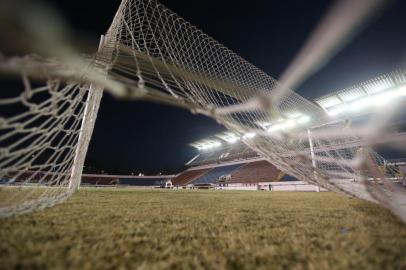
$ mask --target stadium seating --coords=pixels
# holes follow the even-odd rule
[[[161,186],[165,184],[165,182],[166,178],[121,178],[119,179],[119,183],[120,185],[139,186]]]
[[[0,179],[0,185],[5,184],[9,184],[9,182],[12,182],[10,180],[6,179]]]
[[[287,174],[282,173],[284,174],[283,175],[280,180],[281,181],[297,181],[299,180],[294,177]]]
[[[227,183],[251,183],[266,182],[279,181],[281,171],[273,165],[266,161],[256,161],[254,162],[246,163],[239,169],[233,172],[230,179]]]
[[[180,174],[177,176],[171,179],[174,186],[180,186],[185,185],[189,183],[195,179],[203,175],[211,170],[213,168],[203,168],[205,169],[189,170],[185,171]]]
[[[44,185],[58,185],[61,178],[65,174],[61,173],[56,173],[44,171],[28,170],[26,171],[16,171],[10,172],[4,177],[9,180],[5,183],[10,184],[20,184],[24,183],[28,181],[31,183],[36,183]]]
[[[101,177],[85,176],[86,175],[82,176],[82,180],[81,184],[86,185],[114,185],[118,184],[118,179],[115,177]]]
[[[209,172],[199,177],[192,181],[192,184],[196,185],[207,184],[213,184],[217,182],[221,176],[224,176],[229,174],[233,171],[239,168],[243,164],[234,164],[232,165],[216,167]]]

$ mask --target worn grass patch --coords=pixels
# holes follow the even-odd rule
[[[64,204],[37,213],[0,220],[0,269],[115,269],[119,268],[136,269],[326,269],[406,269],[406,227],[386,210],[370,203],[329,193],[240,192],[236,191],[182,191],[115,189],[82,189]]]

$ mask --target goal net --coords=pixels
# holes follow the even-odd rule
[[[1,100],[1,106],[19,102],[26,111],[6,117],[1,121],[4,132],[0,140],[2,147],[2,180],[14,184],[3,188],[3,193],[8,191],[11,195],[1,200],[1,215],[23,212],[51,205],[64,199],[74,191],[78,184],[84,158],[96,116],[102,88],[121,98],[148,100],[181,107],[211,117],[223,125],[246,144],[284,172],[304,181],[338,192],[379,203],[388,208],[404,220],[406,215],[404,190],[396,183],[399,173],[396,168],[385,166],[385,160],[372,148],[377,138],[386,136],[385,122],[396,111],[395,105],[385,116],[375,115],[363,125],[353,126],[344,118],[329,116],[323,108],[297,94],[210,37],[161,4],[153,0],[123,0],[106,35],[106,39],[93,64],[105,71],[104,78],[89,72],[74,76],[71,83],[54,70],[47,69],[51,78],[44,87],[31,87],[27,78],[37,71],[30,69],[27,75],[23,74],[24,90],[20,96]],[[406,73],[401,70],[387,76],[393,83],[393,91],[400,94],[406,81]],[[31,97],[37,93],[45,93],[38,106],[31,106]],[[90,82],[98,86],[96,90],[90,87]],[[11,136],[16,141],[7,141]],[[17,196],[14,189],[20,189]],[[76,73],[70,66],[71,74]],[[33,121],[37,117],[42,120]]]

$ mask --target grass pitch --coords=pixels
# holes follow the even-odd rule
[[[0,220],[0,269],[215,269],[406,269],[406,227],[386,210],[373,204],[331,193],[268,192],[143,190],[123,189],[82,189],[65,203],[44,211],[12,218]]]

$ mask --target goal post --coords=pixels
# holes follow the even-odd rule
[[[94,127],[98,111],[103,93],[103,87],[91,84],[88,91],[86,103],[77,145],[71,174],[68,189],[73,193],[74,191],[79,189],[81,181],[81,176],[87,152],[88,147],[90,142]],[[104,35],[101,35],[99,44],[98,51],[100,53],[104,44]]]
[[[65,65],[50,63],[46,60],[26,58],[27,62],[34,67],[38,65],[37,69],[42,71],[46,75],[37,77],[23,69],[19,72],[22,83],[18,82],[18,77],[10,77],[10,86],[2,89],[0,100],[0,104],[3,114],[0,119],[0,217],[5,217],[25,213],[52,206],[65,200],[79,188],[84,162],[94,127],[103,92],[103,87],[85,80],[74,80],[67,78],[59,78],[54,71],[59,68],[63,69]],[[94,62],[87,62],[92,67],[103,57],[108,57],[108,53],[102,52],[105,41],[102,35],[99,45],[99,51]],[[15,62],[9,61],[0,64],[12,66]],[[101,75],[106,74],[108,69],[102,66]],[[86,78],[86,68],[78,75]]]

